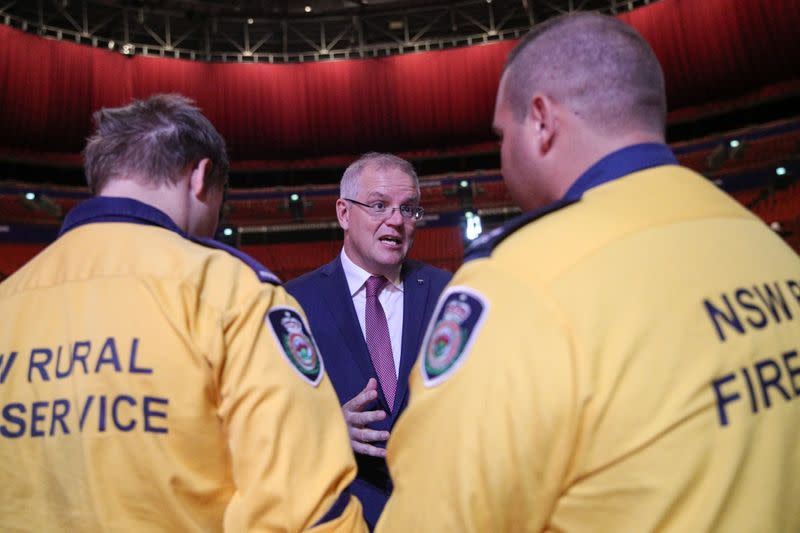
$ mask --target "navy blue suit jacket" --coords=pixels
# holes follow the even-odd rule
[[[285,288],[296,298],[306,313],[329,375],[342,405],[363,390],[369,378],[377,378],[358,319],[339,255],[334,261],[285,284]],[[449,272],[412,260],[405,260],[401,272],[403,284],[403,325],[401,354],[394,409],[390,410],[382,391],[378,386],[379,399],[367,410],[380,409],[387,413],[387,418],[368,426],[374,429],[390,431],[408,401],[408,377],[415,360],[439,295],[452,276]],[[361,500],[366,521],[373,528],[391,492],[392,487],[385,459],[357,454],[358,474],[351,491]]]

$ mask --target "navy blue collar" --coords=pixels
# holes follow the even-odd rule
[[[119,197],[100,197],[92,198],[81,203],[71,210],[66,217],[59,233],[60,236],[77,227],[87,224],[109,222],[123,222],[160,227],[178,234],[183,237],[203,246],[223,250],[243,261],[254,271],[261,282],[267,282],[278,285],[280,281],[272,272],[257,261],[241,251],[209,238],[204,238],[187,235],[167,214],[152,206],[134,199]]]
[[[508,221],[502,226],[480,237],[469,246],[465,254],[465,261],[489,256],[497,245],[514,232],[530,223],[580,200],[583,194],[589,189],[638,171],[657,166],[679,164],[672,152],[666,145],[655,143],[643,143],[629,146],[611,153],[594,164],[575,181],[563,198],[530,212],[524,213]]]
[[[678,161],[668,146],[657,143],[643,143],[629,146],[611,153],[594,164],[579,177],[568,190],[563,199],[567,201],[578,201],[586,191],[592,188],[632,173],[656,166],[667,165],[679,165]]]
[[[69,212],[65,218],[59,233],[60,236],[75,228],[86,224],[100,222],[124,222],[162,227],[186,237],[186,233],[166,214],[152,206],[130,198],[97,196],[79,204]]]

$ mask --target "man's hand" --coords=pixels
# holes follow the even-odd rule
[[[370,378],[365,388],[357,395],[342,406],[344,417],[347,424],[353,450],[357,453],[378,457],[386,457],[385,449],[369,444],[370,442],[385,441],[389,438],[389,432],[370,429],[365,427],[369,423],[386,419],[386,412],[382,410],[364,411],[365,406],[378,398],[377,385],[376,379]]]

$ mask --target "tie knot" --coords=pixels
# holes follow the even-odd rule
[[[375,297],[379,294],[381,290],[388,281],[385,277],[381,276],[372,276],[367,279],[366,284],[367,297]]]

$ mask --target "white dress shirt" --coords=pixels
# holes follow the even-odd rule
[[[398,375],[401,355],[403,320],[403,281],[390,279],[381,291],[378,297],[387,319],[396,375]],[[341,259],[344,272],[362,332],[366,341],[365,324],[366,292],[366,281],[372,275],[351,261],[342,248]]]

